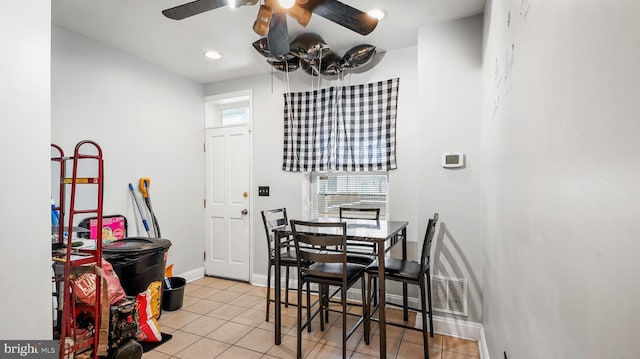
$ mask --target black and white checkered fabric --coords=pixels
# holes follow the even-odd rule
[[[396,169],[396,125],[399,78],[374,83],[344,87],[333,87],[311,92],[285,93],[283,170],[294,172],[323,171],[384,171]]]

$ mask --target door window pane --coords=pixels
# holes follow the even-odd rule
[[[238,108],[229,108],[221,110],[221,120],[222,126],[238,125],[243,124],[248,124],[250,119],[250,113],[248,107],[240,107]]]

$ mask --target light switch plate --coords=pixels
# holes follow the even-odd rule
[[[259,186],[258,192],[258,196],[269,196],[269,186]]]

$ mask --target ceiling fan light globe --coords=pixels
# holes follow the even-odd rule
[[[368,10],[367,14],[372,17],[380,21],[386,17],[388,13],[387,12],[386,10],[382,9],[373,9],[369,11]]]
[[[279,3],[281,7],[285,9],[289,9],[295,4],[295,0],[278,0]]]

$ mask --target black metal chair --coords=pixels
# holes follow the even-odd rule
[[[430,255],[431,245],[435,231],[435,227],[439,216],[436,212],[431,220],[429,218],[423,244],[420,262],[406,260],[402,260],[390,257],[385,257],[385,279],[419,286],[420,290],[421,306],[420,310],[406,306],[404,307],[405,321],[407,320],[406,314],[408,309],[421,312],[422,318],[422,325],[424,352],[424,357],[429,358],[428,335],[426,330],[427,326],[427,314],[429,319],[429,332],[433,338],[433,324],[431,290],[430,265]],[[366,272],[369,279],[369,290],[367,303],[371,304],[371,282],[374,278],[378,278],[378,260],[366,267]],[[413,329],[416,328],[398,323],[387,322],[387,324]],[[372,316],[379,307],[375,306],[372,311],[369,307],[368,311]],[[425,288],[427,293],[428,303],[428,310],[427,307],[427,301],[425,297]],[[365,327],[365,335],[368,335],[369,329]],[[366,321],[365,326],[369,325],[370,321]],[[403,303],[408,303],[405,297]],[[394,305],[392,302],[387,304]]]
[[[289,306],[289,290],[294,288],[289,288],[289,279],[290,267],[297,267],[297,261],[292,238],[288,238],[280,243],[275,243],[274,233],[274,229],[285,228],[288,223],[286,208],[280,208],[261,212],[267,240],[269,260],[267,282],[266,315],[266,321],[269,322],[269,304],[274,301],[270,296],[271,281],[272,267],[276,265],[275,260],[275,250],[280,250],[280,266],[285,267],[286,274],[285,285],[285,307]],[[280,293],[275,293],[275,295],[280,295]]]
[[[324,330],[324,315],[330,298],[323,299],[323,295],[330,296],[328,286],[335,286],[340,287],[342,310],[343,344],[343,358],[346,358],[346,342],[361,323],[368,321],[366,299],[362,304],[362,315],[347,334],[347,290],[360,279],[363,299],[366,297],[364,273],[365,265],[347,262],[346,233],[346,223],[341,222],[331,223],[326,222],[320,223],[291,220],[291,228],[293,233],[298,266],[298,298],[302,297],[303,287],[306,283],[307,303],[307,320],[303,326],[302,321],[302,305],[298,305],[297,320],[297,358],[302,358],[302,347],[301,334],[304,329],[311,330],[311,320],[320,313],[320,328]],[[311,315],[310,283],[315,283],[328,290],[320,290],[319,308]],[[326,249],[338,246],[339,250]],[[367,345],[369,335],[365,335]],[[370,327],[365,324],[365,331]],[[304,263],[313,263],[309,265]]]
[[[366,265],[371,264],[377,254],[376,249],[376,244],[372,242],[359,241],[351,240],[347,240],[348,251],[347,258],[348,262],[353,263],[357,263]],[[363,220],[372,223],[372,225],[379,225],[380,209],[376,208],[344,207],[339,207],[339,216],[340,220],[349,219]]]
[[[347,257],[347,261],[351,263],[357,263],[365,265],[371,264],[377,256],[376,243],[361,241],[347,240],[348,252]],[[380,208],[343,207],[339,207],[339,213],[340,219],[350,219],[363,220],[374,225],[379,225],[380,212]],[[377,293],[377,281],[374,280],[372,287],[374,293]],[[377,295],[374,294],[374,305],[377,305]]]

